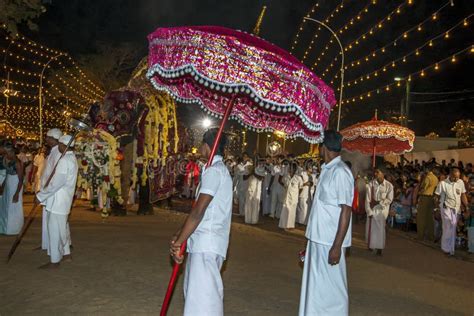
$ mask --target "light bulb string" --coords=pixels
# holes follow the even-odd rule
[[[401,57],[392,60],[375,70],[362,75],[352,80],[348,80],[345,84],[349,86],[355,84],[364,80],[363,78],[374,76],[375,73],[379,73],[386,69],[390,67],[395,63],[395,65],[400,62],[406,62],[406,58],[417,54],[421,54],[420,51],[434,41],[442,37],[444,37],[447,32],[451,32],[459,26],[463,24],[462,20],[457,23],[452,27],[450,29],[446,30],[431,38],[421,45]],[[471,18],[474,14],[470,14],[467,18]]]
[[[412,76],[413,77],[427,70],[445,62],[454,59],[452,58],[458,56],[466,52],[472,50],[474,44],[472,44],[467,47],[452,54],[450,56],[440,60],[425,67],[409,74],[401,78],[401,80],[412,80]],[[366,91],[360,94],[353,96],[347,97],[343,100],[343,104],[347,104],[351,102],[354,102],[359,99],[363,99],[366,96],[370,97],[372,93],[379,91],[379,92],[385,88],[389,88],[399,83],[391,83],[389,84],[380,86],[371,90]]]
[[[371,59],[376,58],[372,55],[383,56],[385,50],[391,46],[396,46],[396,43],[403,39],[405,35],[410,33],[414,30],[419,28],[421,25],[425,25],[428,21],[432,21],[433,14],[438,14],[445,8],[446,8],[449,2],[447,2],[433,13],[432,13],[423,21],[418,23],[414,26],[409,29],[402,32],[393,40],[387,44],[372,51],[366,55],[354,60],[347,62],[345,69],[348,70],[349,66],[354,67],[361,65],[367,58]],[[332,68],[334,64],[339,58],[340,54],[336,54],[336,55],[331,63],[325,70],[323,74],[328,72]],[[346,45],[345,48],[346,49],[351,45],[362,38],[369,33],[365,33],[356,40]],[[472,16],[471,14],[468,18]]]

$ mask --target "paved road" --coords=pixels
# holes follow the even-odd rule
[[[88,314],[105,315],[142,315],[155,314],[159,311],[171,269],[168,255],[168,239],[184,218],[185,214],[164,210],[157,210],[154,216],[144,216],[111,217],[103,221],[98,213],[91,212],[82,204],[75,208],[71,217],[71,225],[74,250],[72,263],[65,263],[56,271],[43,271],[36,268],[47,261],[47,255],[31,250],[39,245],[41,220],[37,219],[9,265],[0,264],[0,315],[23,315],[27,314],[44,315]],[[355,226],[352,254],[348,260],[351,315],[474,315],[474,263],[465,261],[445,258],[439,251],[410,241],[393,234],[388,235],[387,249],[383,257],[375,257],[366,250],[361,237],[362,226]],[[224,269],[225,299],[226,315],[297,315],[301,275],[302,270],[297,261],[297,254],[305,242],[300,233],[289,234],[277,230],[277,223],[265,218],[265,224],[252,227],[241,224],[237,218],[233,224],[229,257]],[[168,315],[181,315],[183,306],[181,277]],[[0,235],[0,253],[6,254],[14,238]]]

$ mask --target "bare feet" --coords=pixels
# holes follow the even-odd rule
[[[32,249],[33,251],[37,251],[42,250],[42,246],[38,246],[38,247]]]
[[[48,262],[50,263],[47,263],[39,267],[39,269],[46,270],[50,270],[59,268],[60,264],[61,263],[54,263]]]
[[[64,255],[61,261],[62,262],[70,262],[74,261],[72,259],[72,255]]]

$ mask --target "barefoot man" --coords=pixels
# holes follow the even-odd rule
[[[321,172],[314,198],[306,232],[306,236],[308,240],[305,259],[299,310],[299,316],[330,315],[348,315],[348,295],[345,257],[343,249],[351,246],[351,214],[354,189],[354,182],[352,174],[348,167],[341,159],[340,154],[342,146],[342,136],[337,132],[330,130],[325,132],[324,141],[321,147],[320,153],[326,163],[321,166]]]
[[[200,186],[197,196],[197,200],[188,217],[183,225],[172,238],[170,244],[170,251],[175,262],[180,263],[184,260],[179,254],[181,244],[188,239],[187,249],[188,255],[185,273],[184,286],[184,294],[185,300],[184,315],[193,316],[216,316],[223,315],[223,284],[220,271],[227,252],[230,231],[233,193],[232,188],[232,180],[223,159],[224,149],[226,141],[224,134],[221,139],[211,165],[203,170]],[[211,129],[204,134],[200,152],[203,157],[209,158],[212,146],[217,135],[217,129]]]
[[[59,137],[59,143],[58,147],[60,153],[65,153],[63,157],[59,160],[54,174],[49,184],[41,189],[36,195],[37,203],[45,206],[47,220],[48,242],[48,254],[50,257],[50,263],[45,264],[40,268],[54,268],[59,266],[61,260],[70,259],[70,238],[68,232],[68,217],[72,203],[75,191],[78,169],[77,160],[72,148],[67,148],[67,145],[73,136],[67,135]],[[75,146],[73,142],[70,146]]]

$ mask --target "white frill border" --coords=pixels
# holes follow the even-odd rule
[[[260,97],[253,88],[245,84],[224,84],[208,78],[200,74],[192,65],[188,65],[172,70],[167,70],[157,64],[148,69],[147,77],[157,90],[166,92],[172,96],[176,101],[184,103],[198,103],[202,109],[210,115],[219,118],[223,118],[222,114],[209,110],[203,103],[201,99],[197,98],[183,98],[178,95],[167,87],[161,85],[152,78],[156,74],[165,78],[178,78],[187,75],[192,76],[196,82],[218,92],[227,93],[242,93],[247,94],[250,98],[254,100],[256,104],[265,109],[277,112],[289,113],[294,112],[308,129],[315,132],[319,132],[319,136],[315,137],[310,137],[301,131],[286,135],[286,138],[293,139],[300,137],[306,141],[313,144],[322,142],[324,138],[324,129],[321,123],[315,123],[311,120],[307,116],[297,104],[280,104]],[[252,126],[247,126],[240,117],[231,114],[230,118],[238,122],[252,131],[259,132],[271,132],[275,130],[271,127],[263,128],[259,128]]]

